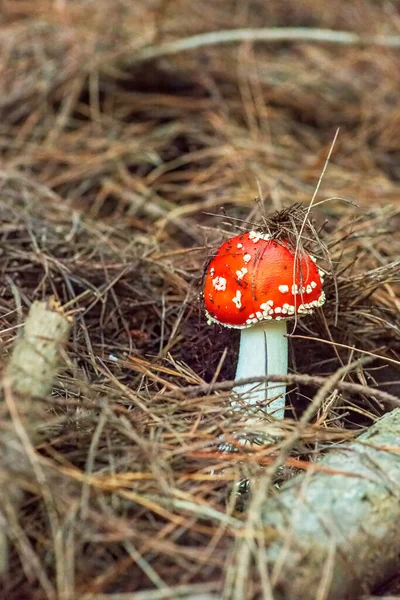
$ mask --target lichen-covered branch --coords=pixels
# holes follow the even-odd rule
[[[330,474],[319,472],[308,472],[289,481],[276,496],[267,500],[262,508],[262,523],[279,535],[267,552],[276,600],[307,600],[318,597],[327,600],[353,600],[363,593],[368,592],[400,570],[400,409],[396,409],[382,418],[354,441],[327,454],[320,462],[331,470]]]
[[[7,515],[18,507],[23,497],[19,486],[10,484],[10,474],[26,473],[29,469],[29,460],[22,439],[14,422],[13,411],[18,413],[18,425],[29,435],[32,441],[35,437],[34,424],[39,417],[32,399],[46,396],[50,391],[59,366],[60,355],[68,338],[72,320],[65,315],[61,307],[52,299],[42,302],[34,302],[31,307],[21,336],[16,342],[11,357],[3,375],[0,400],[5,412],[9,410],[9,418],[3,421],[1,426],[0,447],[0,574],[8,570]]]
[[[52,298],[45,302],[35,301],[31,307],[24,328],[23,334],[16,342],[5,374],[13,391],[19,394],[31,397],[45,397],[51,390],[53,380],[57,372],[61,352],[68,338],[72,320],[63,313],[62,308]]]

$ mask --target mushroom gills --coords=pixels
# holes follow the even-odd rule
[[[288,371],[288,347],[286,319],[275,321],[262,322],[252,327],[241,329],[239,355],[235,379],[240,379],[270,375],[286,375]],[[233,388],[233,398],[230,405],[236,410],[242,410],[252,417],[262,417],[261,411],[271,415],[278,419],[284,419],[286,384],[261,382],[249,384],[238,385]]]

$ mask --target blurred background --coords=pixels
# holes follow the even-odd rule
[[[1,80],[1,147],[3,168],[32,177],[62,198],[64,203],[94,217],[131,217],[132,228],[146,230],[150,224],[161,234],[160,217],[168,215],[169,221],[188,215],[202,221],[202,212],[224,204],[236,206],[235,214],[248,214],[260,189],[274,209],[288,202],[310,201],[335,131],[341,129],[321,192],[323,196],[343,196],[364,205],[397,202],[399,176],[399,47],[351,43],[325,43],[297,41],[222,43],[217,34],[233,28],[271,28],[332,29],[356,33],[361,37],[386,36],[388,43],[399,33],[400,3],[393,1],[343,1],[327,4],[315,0],[285,1],[180,1],[34,0],[3,0],[1,14],[2,75]],[[174,54],[162,53],[165,44],[207,32],[215,32],[215,43],[190,47]],[[161,52],[158,60],[142,60],[149,46]],[[188,225],[189,239],[199,237]]]

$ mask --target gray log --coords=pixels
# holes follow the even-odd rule
[[[52,383],[58,369],[60,355],[63,350],[68,338],[71,325],[71,319],[65,316],[60,305],[51,298],[44,302],[37,301],[32,304],[24,327],[23,334],[16,342],[6,370],[6,375],[9,379],[13,391],[32,398],[43,398],[51,391]]]
[[[41,417],[33,399],[45,397],[51,390],[54,378],[57,374],[61,354],[65,347],[70,331],[72,320],[55,300],[51,298],[46,301],[32,303],[22,334],[15,343],[12,354],[5,371],[0,389],[0,403],[7,402],[7,394],[25,433],[30,439],[30,443],[34,443],[35,433],[31,425]],[[13,418],[0,424],[0,473],[9,473],[6,486],[1,480],[0,491],[0,576],[8,571],[8,538],[9,522],[18,509],[23,497],[23,493],[18,484],[12,483],[12,474],[27,474],[30,469],[30,462],[20,436],[15,427],[11,426]]]
[[[308,472],[292,479],[283,486],[280,493],[266,501],[262,509],[262,520],[273,536],[278,536],[266,552],[275,588],[274,599],[279,600],[310,600],[316,598],[326,600],[354,600],[360,595],[370,591],[400,570],[400,409],[396,409],[382,418],[354,441],[328,453],[318,464],[329,469],[350,473],[354,476],[319,472]]]

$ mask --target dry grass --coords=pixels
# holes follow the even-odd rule
[[[245,594],[233,574],[253,514],[236,494],[236,484],[247,475],[259,476],[296,429],[296,419],[280,425],[281,441],[274,447],[255,447],[229,455],[215,453],[218,434],[229,436],[243,426],[238,415],[228,412],[228,390],[209,387],[217,370],[221,382],[234,376],[237,333],[206,325],[199,297],[204,263],[222,238],[297,202],[306,207],[312,197],[337,126],[341,130],[312,212],[313,226],[327,252],[319,254],[327,272],[327,304],[315,317],[300,320],[291,337],[291,373],[326,378],[358,358],[371,355],[375,360],[344,375],[342,383],[359,384],[354,388],[337,385],[324,397],[312,424],[305,427],[277,477],[290,477],[294,469],[306,469],[310,456],[377,419],[396,399],[384,404],[378,390],[399,397],[399,330],[400,176],[399,157],[400,89],[399,48],[303,43],[213,45],[148,62],[135,60],[144,47],[205,32],[240,27],[321,27],[367,34],[399,34],[399,3],[337,2],[329,6],[310,0],[281,2],[237,1],[169,2],[4,0],[0,40],[2,54],[0,143],[2,155],[0,187],[2,358],[5,362],[30,303],[52,294],[76,316],[67,359],[52,396],[44,401],[46,419],[37,424],[43,435],[36,450],[55,508],[50,528],[45,493],[33,475],[1,473],[2,480],[18,477],[27,494],[21,510],[10,522],[10,537],[15,541],[10,572],[0,596],[8,599],[109,598],[139,599],[217,597],[236,599],[261,597],[265,578],[249,560],[240,576],[247,581]],[[294,376],[289,397],[297,420],[322,382]]]

